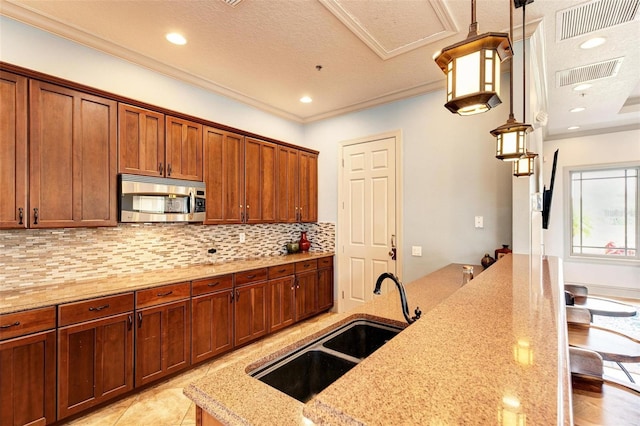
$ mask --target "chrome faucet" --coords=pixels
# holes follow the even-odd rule
[[[408,304],[405,291],[403,285],[397,278],[394,274],[387,272],[380,274],[377,280],[375,285],[374,294],[381,294],[381,285],[384,279],[388,278],[392,280],[396,285],[400,294],[400,296],[403,314],[406,320],[410,324],[420,318],[422,312],[420,311],[419,307],[416,307],[414,317],[409,317],[409,311]]]

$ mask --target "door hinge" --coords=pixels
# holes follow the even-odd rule
[[[344,299],[344,291],[342,291],[342,299]]]

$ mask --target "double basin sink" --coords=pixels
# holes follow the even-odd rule
[[[355,319],[327,333],[315,340],[282,356],[275,360],[250,372],[250,375],[300,401],[305,403],[318,393],[327,387],[399,333],[404,328],[368,319]]]

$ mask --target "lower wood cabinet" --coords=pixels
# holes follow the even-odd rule
[[[318,278],[316,269],[315,270],[305,272],[296,274],[296,321],[300,321],[313,315],[318,312],[317,310]]]
[[[0,425],[42,425],[54,423],[56,419],[56,372],[55,365],[56,331],[52,330],[0,342]]]
[[[136,314],[135,375],[135,387],[146,384],[186,368],[190,365],[190,301],[189,299],[137,310]]]
[[[256,283],[245,285],[240,287],[236,287],[234,297],[234,345],[239,346],[257,339],[267,334],[268,330],[268,281],[262,281]]]
[[[123,295],[113,296],[58,306],[58,321],[61,326],[58,330],[58,416],[59,420],[106,401],[133,389],[133,293]]]
[[[233,275],[192,281],[192,325],[191,354],[192,364],[203,361],[217,355],[233,349]]]
[[[286,277],[269,280],[268,284],[270,307],[270,312],[269,331],[273,332],[294,324],[296,320],[295,283],[295,277],[291,275]]]

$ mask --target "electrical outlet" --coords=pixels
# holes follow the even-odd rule
[[[412,246],[412,256],[422,257],[422,246]]]
[[[240,233],[239,236],[239,241],[240,243],[244,243],[246,239],[246,237],[245,233]]]
[[[475,216],[475,228],[483,228],[483,216]]]

